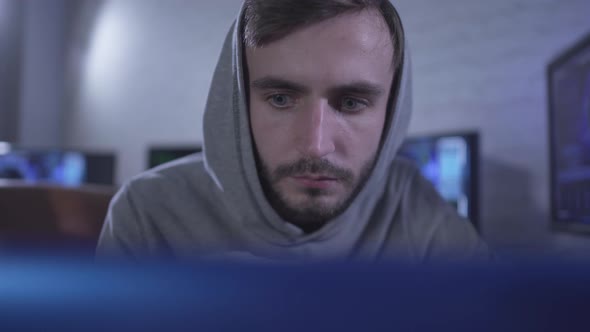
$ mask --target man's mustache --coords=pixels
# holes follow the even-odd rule
[[[331,177],[346,183],[352,183],[354,176],[352,171],[339,167],[324,159],[314,159],[304,158],[292,163],[279,166],[273,173],[273,182],[277,182],[286,177],[295,176],[305,174],[320,174],[323,176]]]

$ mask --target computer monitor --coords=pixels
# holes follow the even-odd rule
[[[202,147],[198,145],[188,145],[184,146],[158,146],[150,147],[148,153],[148,158],[147,165],[148,169],[152,168],[171,161],[202,151]]]
[[[574,46],[558,56],[549,65],[547,71],[548,83],[550,159],[550,173],[552,224],[559,229],[590,231],[590,34]]]
[[[0,154],[0,179],[15,179],[34,184],[41,183],[47,183],[68,186],[80,186],[86,184],[113,185],[115,176],[115,156],[111,153],[97,153],[72,150],[50,149],[45,150],[39,149],[14,148]]]
[[[459,215],[469,219],[475,226],[479,220],[478,212],[478,133],[453,133],[443,135],[414,136],[407,138],[400,150],[399,155],[412,160],[417,164],[423,176],[432,182],[437,190],[444,199],[457,208]]]

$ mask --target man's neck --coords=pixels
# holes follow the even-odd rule
[[[309,234],[313,233],[317,231],[323,227],[325,223],[314,222],[312,223],[308,223],[296,224],[295,226],[299,227],[305,234]]]

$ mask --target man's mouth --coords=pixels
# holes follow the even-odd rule
[[[313,174],[305,174],[301,175],[297,175],[291,176],[298,184],[308,188],[326,189],[338,182],[338,178],[331,176],[327,175]]]

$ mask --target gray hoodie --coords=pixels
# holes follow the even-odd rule
[[[469,222],[459,217],[456,211],[441,198],[432,186],[411,163],[395,156],[404,139],[411,114],[411,83],[410,60],[407,48],[404,53],[402,73],[398,84],[394,84],[392,93],[397,96],[391,107],[380,150],[373,170],[354,200],[342,214],[331,220],[322,228],[309,234],[282,219],[269,204],[262,189],[257,172],[249,123],[244,84],[241,27],[239,18],[227,35],[213,78],[203,120],[204,152],[162,166],[137,176],[122,187],[111,203],[100,238],[97,250],[98,255],[117,255],[137,257],[170,255],[181,258],[200,257],[250,257],[286,261],[312,261],[328,259],[363,260],[372,261],[393,258],[415,261],[422,261],[434,258],[455,259],[489,256],[487,249]]]

